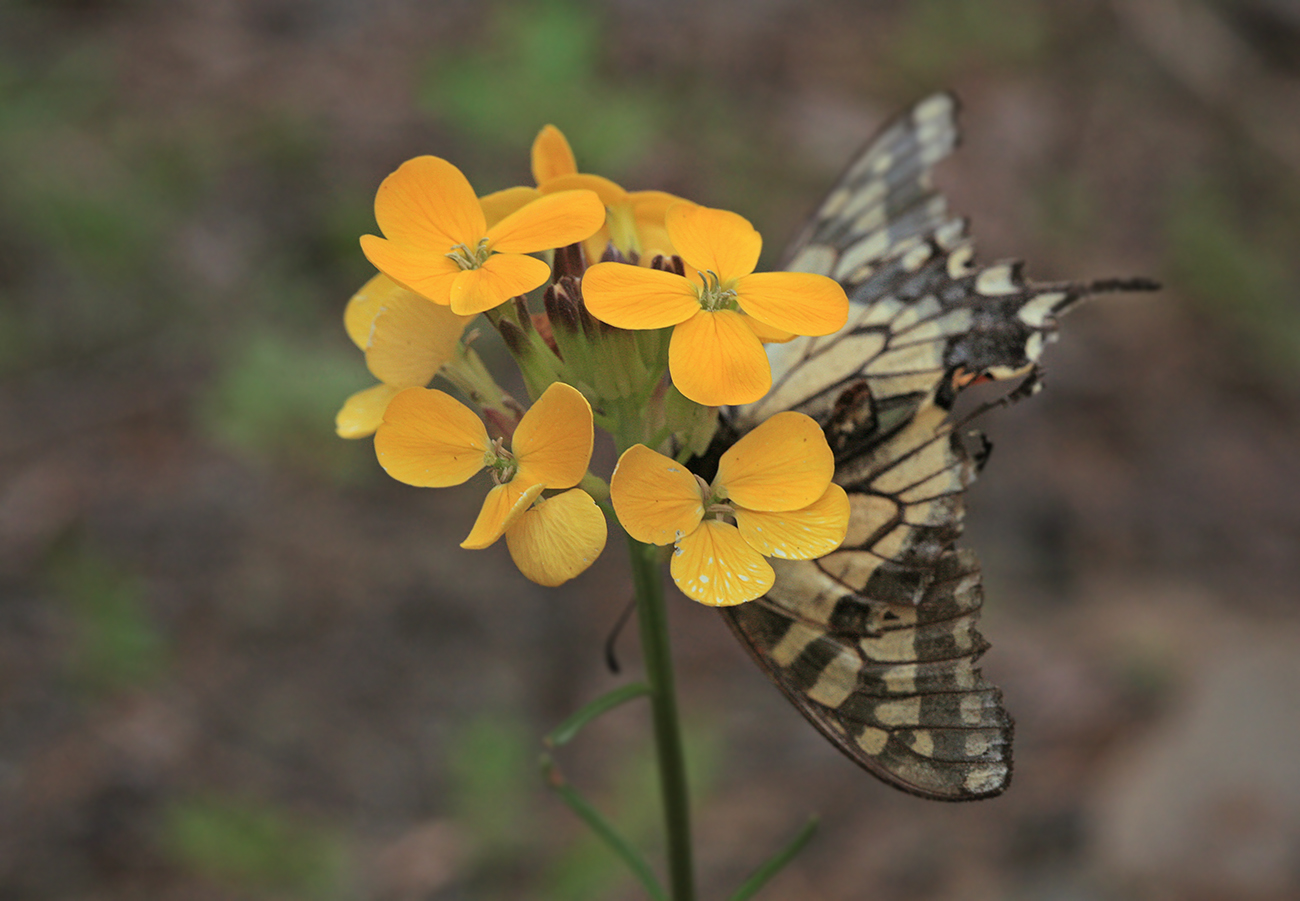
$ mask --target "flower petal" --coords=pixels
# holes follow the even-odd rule
[[[383,180],[376,194],[375,207],[376,220],[384,236],[398,243],[432,248],[444,254],[458,243],[473,248],[486,231],[484,214],[470,184],[457,167],[439,157],[421,156],[407,161]]]
[[[498,486],[489,491],[470,533],[460,546],[466,549],[483,549],[494,543],[511,524],[530,507],[546,487],[540,484],[525,485],[516,479]]]
[[[746,323],[762,343],[786,343],[798,336],[794,333],[775,328],[754,317],[741,313],[745,316]]]
[[[558,176],[574,173],[578,171],[575,157],[567,140],[561,131],[553,125],[548,124],[542,128],[533,143],[531,150],[531,169],[536,184],[540,185]]]
[[[348,398],[336,416],[336,432],[340,437],[350,439],[363,438],[373,434],[382,422],[385,411],[390,401],[401,389],[389,385],[379,384],[355,393]]]
[[[402,244],[371,235],[363,235],[360,240],[362,250],[369,261],[400,286],[416,292],[434,302],[443,305],[450,303],[450,291],[455,278],[462,270],[456,263],[446,256],[445,250],[410,244]]]
[[[649,190],[629,193],[628,199],[633,208],[633,213],[642,249],[641,265],[649,266],[655,255],[671,256],[676,253],[665,226],[665,215],[668,208],[675,203],[692,203],[667,192]]]
[[[607,228],[602,226],[593,236],[582,242],[586,261],[591,262],[600,261],[610,243],[610,236]]]
[[[810,505],[824,494],[834,472],[834,459],[822,429],[813,419],[801,413],[787,411],[774,415],[742,438],[722,455],[713,485],[737,505],[754,511],[777,512],[796,510]]]
[[[652,190],[628,192],[626,200],[632,205],[637,222],[664,225],[667,210],[676,203],[682,203],[687,205],[694,206],[693,202],[664,191]]]
[[[690,599],[712,606],[731,606],[755,599],[766,593],[773,585],[775,573],[766,560],[743,539],[735,526],[713,519],[705,519],[699,528],[679,541],[670,564],[670,572],[679,589]]]
[[[549,587],[558,586],[585,571],[603,551],[607,538],[607,526],[605,516],[585,491],[574,489],[545,500],[539,499],[532,507],[521,514],[506,530],[506,539],[511,556],[522,573],[533,582]]]
[[[469,316],[494,308],[512,297],[526,293],[544,283],[550,275],[550,268],[546,263],[534,257],[516,253],[497,253],[490,256],[479,268],[461,271],[454,280],[450,292],[450,306],[453,313]]]
[[[700,312],[698,297],[689,280],[681,276],[660,270],[652,270],[617,262],[603,262],[591,266],[583,276],[582,285],[583,298],[589,312],[598,319],[618,328],[631,329],[657,329],[681,323]]]
[[[611,477],[610,486],[611,500],[622,526],[632,538],[648,544],[665,545],[696,529],[705,513],[700,483],[683,465],[638,443],[623,453]]]
[[[761,343],[739,313],[727,310],[713,312],[703,311],[676,326],[671,339],[669,354],[669,366],[673,384],[689,399],[706,406],[751,403],[766,394],[771,385],[770,363]]]
[[[563,382],[555,382],[549,386],[521,419],[512,439],[512,450],[518,461],[517,480],[543,483],[548,488],[568,488],[577,484],[586,473],[591,457],[594,437],[593,416],[589,403],[578,390]]]
[[[817,336],[833,333],[844,327],[848,316],[848,300],[843,288],[833,279],[820,275],[792,272],[767,272],[747,275],[739,279],[736,285],[737,299],[745,312],[775,328],[800,335]]]
[[[809,506],[796,510],[778,513],[753,511],[742,508],[736,510],[736,520],[740,533],[747,543],[765,556],[796,560],[816,559],[832,552],[842,543],[846,534],[850,508],[846,492],[839,485],[831,483],[822,497]]]
[[[344,313],[344,326],[349,337],[358,348],[364,351],[368,343],[372,324],[385,300],[397,293],[409,293],[380,272],[366,282],[349,300]]]
[[[382,382],[399,388],[425,386],[445,363],[454,358],[463,330],[472,317],[455,315],[449,307],[441,306],[413,293],[401,290],[385,302],[375,319],[366,351],[366,363],[372,374]]]
[[[656,256],[671,258],[676,252],[665,228],[661,225],[638,223],[637,230],[641,245],[642,251],[639,265],[649,267],[653,262]]]
[[[517,186],[491,193],[478,199],[483,210],[487,224],[489,228],[524,206],[540,197],[540,193],[535,187]]]
[[[376,455],[382,467],[396,480],[419,487],[443,487],[461,484],[483,468],[490,443],[484,424],[472,411],[446,393],[433,389],[414,387],[401,391],[390,402],[375,437]]]
[[[608,207],[627,202],[628,192],[612,180],[598,175],[582,173],[573,173],[559,176],[546,182],[540,189],[544,193],[550,194],[565,190],[590,190],[596,193],[604,206]]]
[[[546,194],[516,211],[488,230],[489,248],[500,253],[529,253],[566,246],[584,240],[596,232],[604,222],[605,208],[595,193],[586,189]]]
[[[702,272],[712,271],[724,282],[752,273],[757,264],[762,244],[761,236],[744,217],[729,211],[700,206],[690,203],[682,203],[669,206],[665,216],[665,224],[673,246],[686,264]]]

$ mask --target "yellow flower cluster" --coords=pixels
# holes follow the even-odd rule
[[[714,407],[758,401],[772,384],[763,342],[835,332],[846,324],[848,301],[836,281],[802,273],[756,273],[762,238],[744,218],[658,191],[628,191],[603,177],[580,172],[564,135],[547,125],[534,142],[531,159],[535,187],[520,186],[479,197],[454,165],[431,155],[408,160],[381,183],[374,210],[382,236],[365,235],[360,245],[379,273],[348,302],[344,326],[379,383],[350,397],[336,418],[338,433],[350,439],[374,434],[377,459],[392,477],[414,486],[439,487],[461,484],[486,468],[494,483],[462,547],[483,549],[503,536],[520,571],[542,585],[559,585],[586,570],[605,547],[607,515],[639,542],[672,546],[671,575],[685,595],[705,604],[730,605],[760,597],[775,577],[765,557],[808,559],[829,553],[844,539],[849,507],[843,490],[831,483],[833,460],[820,426],[803,414],[779,413],[724,452],[715,479],[707,484],[679,461],[707,442]],[[481,312],[500,333],[537,401],[526,411],[502,390],[468,346],[467,323]],[[609,485],[588,471],[597,423],[624,449]],[[478,406],[487,421],[450,395],[426,386],[441,374]],[[544,312],[530,312],[526,295],[544,286]]]

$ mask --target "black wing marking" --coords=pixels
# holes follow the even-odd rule
[[[955,546],[962,530],[963,496],[982,462],[967,450],[948,414],[959,391],[980,380],[1021,379],[1012,400],[1038,389],[1037,357],[1055,333],[1057,315],[1088,293],[1155,288],[1144,280],[1052,285],[1027,284],[1013,262],[976,267],[965,221],[948,216],[944,199],[931,185],[931,168],[957,144],[956,100],[949,94],[925,98],[883,131],[852,164],[824,202],[789,255],[787,268],[826,274],[842,282],[851,300],[849,323],[837,334],[771,346],[774,386],[762,401],[730,411],[729,426],[741,434],[776,412],[794,408],[821,423],[836,454],[836,481],[848,491],[852,509],[848,535],[840,549],[817,561],[775,561],[777,582],[764,599],[722,611],[736,634],[797,708],[843,752],[884,781],[917,795],[942,800],[968,800],[999,795],[1010,783],[1013,724],[998,689],[985,681],[974,663],[988,644],[974,627],[983,599],[976,555]]]

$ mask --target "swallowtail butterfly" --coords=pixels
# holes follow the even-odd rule
[[[830,275],[843,285],[851,301],[848,324],[837,334],[770,346],[774,387],[762,401],[725,411],[728,443],[779,410],[801,410],[822,424],[836,456],[836,481],[847,490],[853,507],[847,537],[840,550],[815,561],[772,561],[778,574],[773,589],[759,600],[722,611],[734,632],[795,706],[836,746],[871,773],[906,792],[941,800],[972,800],[1000,794],[1010,782],[1013,723],[997,688],[985,680],[975,662],[989,645],[974,627],[982,604],[981,573],[973,551],[956,547],[964,512],[963,495],[982,464],[988,445],[972,451],[950,413],[958,393],[979,380],[1020,380],[1007,398],[1024,398],[1039,388],[1038,357],[1055,333],[1057,315],[1089,293],[1156,288],[1142,279],[1041,285],[1025,281],[1016,263],[975,264],[965,220],[948,215],[944,197],[932,186],[931,168],[953,150],[958,140],[955,97],[939,93],[921,101],[881,131],[841,177],[788,254],[785,269]]]

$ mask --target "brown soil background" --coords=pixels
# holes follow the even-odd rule
[[[821,834],[762,899],[1278,899],[1300,897],[1300,412],[1295,385],[1300,369],[1300,16],[1286,0],[751,2],[560,4],[319,0],[32,0],[0,4],[0,899],[623,899],[643,896],[536,776],[539,737],[583,702],[620,683],[602,665],[602,644],[630,593],[619,548],[563,591],[537,589],[512,570],[505,550],[459,551],[481,488],[420,492],[385,479],[366,443],[333,438],[332,412],[367,376],[339,321],[344,301],[370,273],[357,247],[378,181],[407,157],[430,152],[458,162],[481,192],[528,181],[527,142],[547,120],[568,132],[584,169],[742,212],[767,236],[769,264],[854,151],[888,115],[941,86],[962,97],[965,144],[939,174],[955,210],[971,217],[982,259],[1023,258],[1037,280],[1147,275],[1166,283],[1159,295],[1099,299],[1070,315],[1046,358],[1048,390],[985,422],[996,450],[971,495],[966,542],[982,554],[987,592],[984,666],[1017,718],[1016,779],[1002,799],[950,807],[903,796],[856,770],[787,707],[710,611],[672,599],[679,683],[692,732],[701,897],[721,898],[814,812]],[[633,704],[599,722],[560,758],[569,777],[656,854],[644,711]],[[625,674],[639,669],[634,638],[618,643]]]

